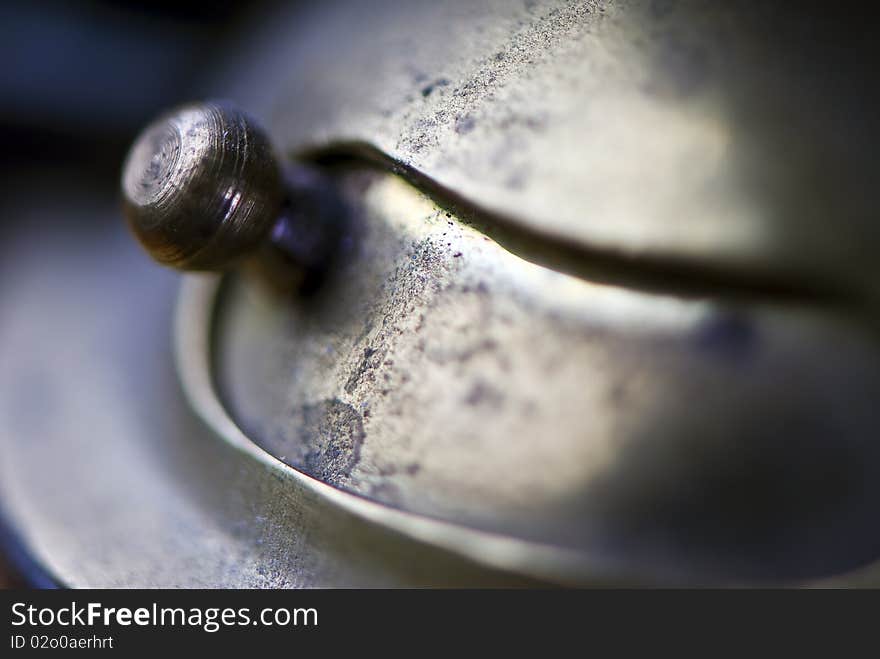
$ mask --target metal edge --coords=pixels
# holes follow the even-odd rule
[[[567,549],[504,536],[392,508],[331,486],[283,463],[248,438],[229,415],[217,395],[211,368],[211,326],[218,294],[222,286],[222,277],[217,275],[193,274],[184,277],[179,294],[175,314],[174,343],[176,367],[187,399],[199,419],[225,443],[288,482],[294,483],[311,494],[363,520],[415,541],[441,549],[481,565],[562,584],[580,583],[589,584],[633,584],[634,574],[603,558]],[[647,577],[648,584],[656,580]]]
[[[563,585],[624,586],[659,587],[672,586],[800,587],[813,588],[870,587],[880,562],[874,562],[840,574],[798,582],[724,583],[707,583],[703,580],[683,583],[680,578],[668,582],[597,555],[505,536],[389,507],[331,486],[283,463],[248,438],[229,415],[218,397],[212,373],[212,326],[216,304],[224,279],[218,275],[192,274],[184,277],[179,293],[175,311],[174,344],[176,368],[186,397],[198,418],[225,443],[282,479],[367,522],[420,543],[449,552],[477,564]]]

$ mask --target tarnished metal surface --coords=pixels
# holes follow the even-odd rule
[[[102,586],[518,585],[532,583],[701,583],[878,584],[880,351],[876,327],[877,229],[873,216],[875,122],[860,31],[840,43],[838,18],[804,4],[794,13],[756,3],[637,2],[356,2],[338,0],[271,17],[204,95],[233,98],[246,110],[272,119],[269,132],[291,155],[347,154],[355,167],[336,175],[361,215],[346,255],[325,285],[308,298],[275,297],[251,281],[230,276],[215,303],[212,281],[188,279],[177,326],[183,389],[171,369],[172,276],[148,265],[122,230],[73,235],[64,219],[44,226],[20,212],[19,228],[3,247],[0,329],[0,500],[9,522],[40,561],[65,584]],[[443,207],[391,174],[362,171],[365,158],[411,177]],[[89,202],[66,190],[71,214],[114,213]],[[682,279],[703,283],[698,295],[683,296]],[[583,266],[556,269],[561,254]],[[597,261],[611,277],[593,277]]]
[[[177,381],[172,358],[173,307],[178,278],[149,262],[119,222],[110,224],[93,221],[118,210],[95,203],[67,181],[45,179],[70,205],[60,217],[53,202],[22,207],[14,215],[20,224],[4,241],[0,270],[0,298],[6,311],[0,317],[0,502],[4,518],[41,565],[63,585],[81,587],[293,587],[313,586],[526,585],[527,578],[482,564],[412,535],[406,536],[357,515],[310,488],[266,456],[262,460],[233,447],[197,419]]]
[[[323,585],[523,585],[525,573],[564,583],[651,583],[657,574],[627,571],[600,555],[518,543],[420,519],[368,511],[315,482],[311,485],[227,427],[222,415],[206,428],[196,420],[171,368],[172,304],[176,278],[137,256],[136,247],[124,230],[82,232],[83,223],[70,223],[74,207],[85,217],[113,213],[57,183],[71,205],[69,214],[57,221],[35,209],[17,215],[22,225],[4,244],[0,295],[16,313],[0,316],[0,440],[0,498],[5,516],[37,559],[62,583],[75,586],[234,586],[267,587]],[[656,300],[612,290],[574,282],[563,285],[558,274],[520,272],[524,294],[530,280],[555,279],[558,303],[590,300],[591,317],[624,336],[664,327],[657,350],[676,352],[670,334],[714,313],[709,307],[680,320],[673,311],[682,308],[680,300]],[[204,321],[211,318],[199,305],[211,304],[210,283],[194,279],[181,303],[184,316],[181,356],[198,364],[209,337]],[[458,250],[434,263],[441,281],[464,281],[474,263],[475,237],[457,228],[449,240]],[[706,344],[707,356],[726,372],[750,367],[764,350],[745,350],[754,356],[736,367],[736,355],[751,342],[724,331]],[[450,219],[435,213],[420,199],[390,224],[405,236],[442,229]],[[399,210],[412,193],[389,179],[373,184],[367,198]],[[836,333],[854,356],[860,351],[859,333],[840,322],[817,319],[812,334]],[[868,568],[827,584],[876,583],[876,573]],[[486,267],[509,258],[482,240]],[[460,405],[478,423],[489,400]],[[555,440],[542,432],[529,456],[545,460],[539,447]],[[508,448],[481,464],[489,478]],[[450,404],[472,393],[458,386],[448,393]],[[528,385],[528,392],[554,385],[546,380]],[[190,381],[202,395],[211,398],[210,387]],[[537,337],[527,349],[538,350],[548,337]],[[372,377],[366,372],[359,386],[362,396]],[[424,262],[411,265],[416,283]],[[516,300],[499,300],[513,314]],[[587,410],[580,410],[585,429],[591,420]],[[444,357],[442,345],[431,345],[436,357]],[[467,295],[454,284],[446,294]],[[501,489],[514,472],[499,475]],[[437,316],[441,326],[450,320],[446,312]],[[470,503],[485,511],[488,506],[475,499]],[[457,423],[451,413],[441,424]],[[633,324],[618,328],[616,318]],[[655,463],[649,451],[647,471]],[[734,501],[741,490],[731,487]]]
[[[880,394],[880,354],[875,335],[855,320],[794,304],[730,303],[721,298],[690,301],[589,283],[524,262],[458,221],[394,176],[355,174],[346,183],[363,202],[362,231],[343,266],[314,300],[284,300],[265,294],[253,280],[231,281],[217,315],[216,371],[222,399],[247,435],[280,459],[324,481],[395,507],[517,537],[601,555],[658,578],[807,578],[846,571],[879,555],[880,537],[875,523],[880,501],[880,448],[875,410]]]
[[[694,263],[734,278],[776,278],[803,287],[828,287],[839,293],[876,295],[880,273],[874,251],[880,239],[876,217],[878,111],[871,67],[877,53],[870,25],[854,7],[836,9],[828,3],[806,2],[795,8],[763,2],[718,3],[699,0],[577,2],[550,0],[519,2],[362,2],[338,0],[295,12],[287,22],[255,37],[252,58],[234,68],[239,87],[215,87],[271,118],[272,132],[290,152],[345,143],[366,143],[516,226],[553,239],[629,259],[675,265]]]

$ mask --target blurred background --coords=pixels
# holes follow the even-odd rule
[[[0,137],[4,143],[0,164],[7,190],[26,188],[49,174],[74,178],[80,184],[107,188],[114,195],[122,156],[135,133],[161,110],[191,97],[195,81],[214,66],[236,34],[271,3],[198,2],[95,0],[28,2],[21,0],[8,0],[0,4],[0,56],[5,64],[0,72]],[[8,210],[2,214],[6,224],[11,219]]]
[[[276,2],[191,2],[183,0],[47,0],[40,2],[5,0],[0,5],[0,133],[0,174],[5,192],[0,198],[0,241],[12,241],[18,222],[37,222],[51,230],[54,217],[78,223],[75,229],[85,235],[107,223],[120,221],[114,210],[118,202],[118,179],[122,160],[132,139],[147,121],[174,104],[193,99],[194,88],[228,51],[223,46],[235,41]],[[7,536],[0,554],[0,587],[16,587],[39,578],[30,572],[26,557]],[[93,213],[68,213],[72,206],[99,210]],[[1,270],[11,287],[14,267]],[[0,314],[13,313],[11,306],[2,305]]]

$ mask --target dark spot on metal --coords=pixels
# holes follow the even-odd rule
[[[697,327],[695,337],[695,345],[700,349],[720,357],[732,360],[741,360],[752,354],[758,339],[756,330],[752,322],[738,313],[716,313]]]
[[[374,358],[378,350],[371,347],[364,348],[363,358],[358,366],[350,376],[345,385],[345,391],[349,394],[353,392],[366,374],[381,363],[382,356]]]
[[[329,484],[338,485],[347,480],[360,460],[361,447],[365,436],[361,415],[352,406],[337,399],[329,399],[316,403],[302,406],[295,411],[291,420],[294,427],[298,429],[297,436],[298,441],[287,451],[287,463]]]
[[[483,381],[477,381],[471,387],[464,399],[465,404],[472,406],[480,406],[482,405],[494,408],[498,408],[503,404],[504,396],[502,392]]]
[[[445,78],[438,78],[433,82],[425,86],[421,90],[421,95],[425,97],[429,96],[436,88],[448,86],[451,82]]]
[[[462,135],[469,133],[474,129],[476,122],[474,118],[468,115],[457,119],[455,123],[455,132]]]

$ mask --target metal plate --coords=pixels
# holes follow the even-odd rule
[[[858,317],[792,303],[726,300],[723,296],[684,299],[592,283],[528,263],[466,226],[395,176],[355,172],[340,178],[359,205],[359,231],[341,266],[313,299],[279,298],[250,278],[229,281],[217,312],[214,355],[220,397],[245,434],[282,461],[333,485],[393,507],[524,540],[565,548],[653,579],[714,580],[805,579],[843,572],[877,558],[880,542],[875,522],[880,501],[880,449],[875,408],[880,395],[880,354],[875,336]]]
[[[868,20],[852,7],[837,9],[824,2],[799,3],[797,10],[761,2],[719,3],[691,0],[661,2],[534,0],[526,2],[362,2],[339,0],[292,11],[243,48],[252,55],[233,64],[209,92],[231,96],[268,119],[280,144],[293,154],[331,147],[373,158],[375,149],[403,169],[415,169],[500,223],[533,237],[616,258],[629,267],[648,265],[670,269],[695,266],[729,279],[786,282],[794,288],[830,290],[842,296],[875,297],[880,276],[874,250],[880,241],[874,199],[880,183],[874,145],[880,132],[871,65],[878,53]]]
[[[453,550],[414,523],[408,535],[339,503],[328,487],[283,467],[264,452],[235,445],[197,418],[179,384],[173,361],[173,311],[178,278],[148,261],[121,223],[100,221],[119,212],[82,193],[70,180],[43,179],[68,202],[60,215],[53,200],[25,194],[28,206],[8,207],[18,221],[4,242],[0,270],[0,300],[15,313],[0,314],[0,501],[3,517],[37,562],[62,585],[76,587],[236,587],[524,585],[535,582],[508,569],[517,562],[545,564],[547,577],[571,571],[570,561],[543,560],[506,548],[503,540],[487,538],[488,544],[469,540]],[[495,543],[498,562],[473,557]],[[209,337],[202,324],[191,326],[202,343]],[[202,308],[191,297],[182,303],[193,314]],[[206,360],[208,352],[188,352],[190,358]]]
[[[866,44],[829,38],[841,26],[806,5],[797,15],[757,6],[619,3],[326,3],[269,20],[207,90],[272,120],[269,131],[291,155],[341,154],[395,168],[463,212],[455,216],[390,175],[345,174],[344,184],[361,212],[361,229],[344,268],[310,301],[273,300],[246,282],[230,279],[219,301],[216,336],[209,333],[214,284],[192,278],[185,289],[179,334],[185,393],[171,369],[171,308],[176,279],[147,264],[123,229],[73,233],[70,217],[115,214],[59,184],[66,212],[17,211],[18,229],[3,246],[0,298],[14,313],[0,316],[0,498],[10,524],[50,572],[67,585],[138,586],[484,585],[650,583],[877,584],[878,350],[876,331],[877,231],[871,212],[876,112],[859,92]],[[550,266],[563,250],[586,269],[568,274],[520,259],[527,245],[545,246],[537,262]],[[667,284],[669,272],[711,283],[694,298]],[[604,258],[613,286],[591,276],[591,264]]]

